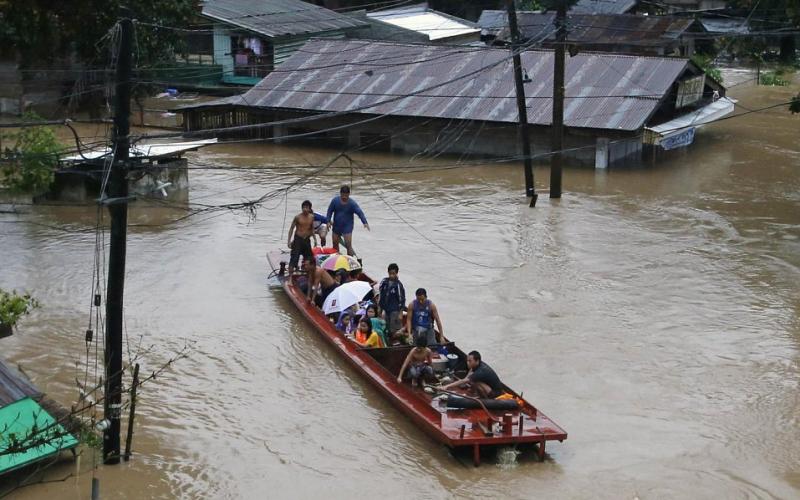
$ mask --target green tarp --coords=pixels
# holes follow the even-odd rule
[[[53,455],[62,450],[73,448],[78,445],[78,441],[59,424],[56,424],[56,420],[31,398],[25,398],[0,409],[0,475],[22,466],[38,461]],[[21,451],[10,454],[9,450],[16,441],[16,449],[22,447]]]

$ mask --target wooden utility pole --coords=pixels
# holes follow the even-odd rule
[[[508,23],[512,41],[511,47],[518,113],[518,134],[523,156],[526,188],[526,196],[531,197],[530,206],[535,207],[538,196],[535,192],[528,128],[527,112],[525,100],[525,94],[520,53],[520,39],[514,0],[506,0]]]
[[[122,380],[122,357],[123,301],[126,253],[128,184],[127,176],[129,152],[130,84],[131,77],[133,25],[128,12],[123,11],[124,18],[120,20],[120,41],[116,72],[115,93],[115,110],[113,132],[113,147],[114,154],[108,184],[108,196],[101,192],[101,202],[107,205],[111,219],[109,260],[106,307],[105,370],[106,378],[105,387],[104,414],[110,425],[104,430],[103,454],[104,464],[118,464],[120,460],[120,423]]]
[[[556,25],[556,44],[554,54],[553,99],[551,154],[550,198],[560,198],[562,181],[562,162],[564,115],[565,48],[567,35],[566,24],[566,0],[559,0],[557,8],[555,21]]]

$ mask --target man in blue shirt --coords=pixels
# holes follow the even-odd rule
[[[354,215],[358,215],[366,230],[370,229],[365,216],[358,204],[354,200],[350,199],[350,190],[349,186],[345,185],[340,188],[340,195],[332,199],[327,211],[328,225],[333,230],[332,243],[333,247],[338,250],[342,238],[347,249],[347,254],[351,256],[355,255],[352,245],[352,234],[354,226]]]
[[[326,238],[328,231],[328,219],[324,216],[318,213],[314,212],[314,220],[313,224],[314,238],[316,241],[316,237],[319,236],[320,242],[320,246],[325,247],[326,245]]]

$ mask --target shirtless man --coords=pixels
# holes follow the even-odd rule
[[[289,230],[287,243],[291,251],[288,274],[291,275],[298,265],[300,255],[303,255],[305,261],[313,260],[313,257],[310,240],[313,233],[313,227],[314,217],[312,209],[312,205],[310,201],[306,200],[301,203],[302,212],[294,217]]]
[[[318,307],[322,307],[326,298],[338,285],[332,277],[323,269],[316,266],[316,259],[312,258],[304,261],[305,266],[308,276],[308,280],[307,297],[310,302],[315,302]],[[320,285],[321,290],[318,296],[316,291],[317,285]]]
[[[409,368],[408,372],[411,379],[411,383],[412,387],[416,387],[419,381],[424,388],[426,378],[432,377],[434,373],[431,365],[432,361],[432,351],[427,346],[427,339],[422,336],[416,338],[415,343],[415,347],[410,350],[401,368],[396,382],[401,383],[402,379],[407,367]]]

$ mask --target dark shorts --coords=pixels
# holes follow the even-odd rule
[[[322,308],[324,302],[327,297],[333,290],[339,286],[338,284],[334,284],[334,285],[328,288],[321,288],[321,292],[316,297],[315,302],[318,307]]]
[[[408,371],[410,378],[415,379],[430,377],[432,377],[434,374],[433,368],[429,365],[424,363],[418,363],[411,366]]]
[[[423,336],[427,339],[427,344],[428,346],[437,344],[436,334],[433,327],[425,327],[417,326],[412,328],[413,330],[412,334],[415,343],[418,337]]]
[[[290,257],[289,266],[293,268],[297,268],[300,256],[302,255],[305,259],[313,258],[310,237],[305,238],[295,235],[292,245]]]

